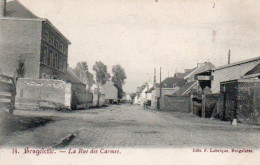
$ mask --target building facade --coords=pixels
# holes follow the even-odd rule
[[[222,66],[213,68],[210,70],[199,73],[196,75],[199,85],[203,88],[207,86],[211,89],[212,93],[215,94],[220,93],[220,83],[223,82],[228,81],[241,79],[242,77],[247,75],[249,71],[254,71],[254,74],[257,74],[259,71],[257,66],[259,66],[260,62],[260,57],[256,57],[256,58],[249,59],[242,61],[237,62]]]
[[[113,100],[117,100],[118,98],[118,89],[114,86],[112,82],[111,83],[110,81],[105,84],[106,85],[101,86],[100,91],[100,93],[105,95],[105,98],[106,102],[111,102],[111,104]]]
[[[7,4],[5,0],[1,0],[0,10],[3,14],[0,15],[0,69],[2,73],[9,76],[13,76],[17,74],[18,64],[19,59],[23,61],[25,70],[23,75],[20,76],[24,78],[47,79],[57,79],[66,80],[67,67],[68,55],[68,46],[72,43],[47,19],[39,18],[29,13],[31,12],[25,9],[17,0],[15,5],[11,2],[7,2]],[[15,14],[17,10],[17,16]]]

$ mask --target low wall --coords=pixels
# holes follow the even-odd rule
[[[98,107],[105,105],[105,95],[104,94],[100,94],[99,97],[99,104],[98,103],[98,96],[99,95],[95,94],[93,96],[93,104],[92,105],[93,107],[97,107],[98,105],[100,106]]]
[[[72,90],[72,101],[71,105],[72,109],[85,109],[89,107],[90,103],[92,104],[93,96],[93,94],[88,92],[85,90],[79,90],[76,89]]]
[[[65,82],[60,80],[56,80],[36,79],[18,79],[17,83],[17,87],[16,104],[15,103],[16,108],[21,109],[28,109],[33,110],[31,109],[48,108],[56,108],[60,106],[66,106],[70,107],[71,103],[71,84]]]
[[[164,110],[168,110],[178,112],[191,112],[191,100],[189,96],[165,96],[160,99],[160,109]]]

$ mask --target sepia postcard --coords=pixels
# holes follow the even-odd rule
[[[28,165],[35,164],[49,165],[54,164],[139,164],[143,165],[152,164],[215,164],[239,165],[248,164],[252,165],[260,163],[260,1],[254,0],[95,0],[0,0],[0,164]]]

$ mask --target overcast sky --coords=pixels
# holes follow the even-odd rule
[[[49,19],[72,43],[69,49],[69,65],[73,68],[78,61],[87,61],[91,69],[95,61],[101,61],[108,65],[109,71],[111,72],[112,65],[119,64],[124,68],[128,77],[125,84],[124,89],[128,92],[136,91],[136,87],[147,81],[153,82],[153,68],[157,68],[158,73],[161,65],[164,79],[169,73],[171,77],[176,71],[180,72],[187,68],[194,68],[198,62],[210,61],[217,66],[227,64],[227,59],[228,49],[231,49],[231,62],[242,60],[259,56],[260,48],[260,11],[260,1],[254,0],[142,0],[32,0],[20,0],[20,2],[38,16]],[[157,73],[157,81],[159,76]]]

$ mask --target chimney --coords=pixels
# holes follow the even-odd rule
[[[0,0],[0,17],[4,17],[5,16],[6,8],[6,0]]]
[[[230,64],[231,52],[230,48],[229,50],[228,57],[228,64]]]

